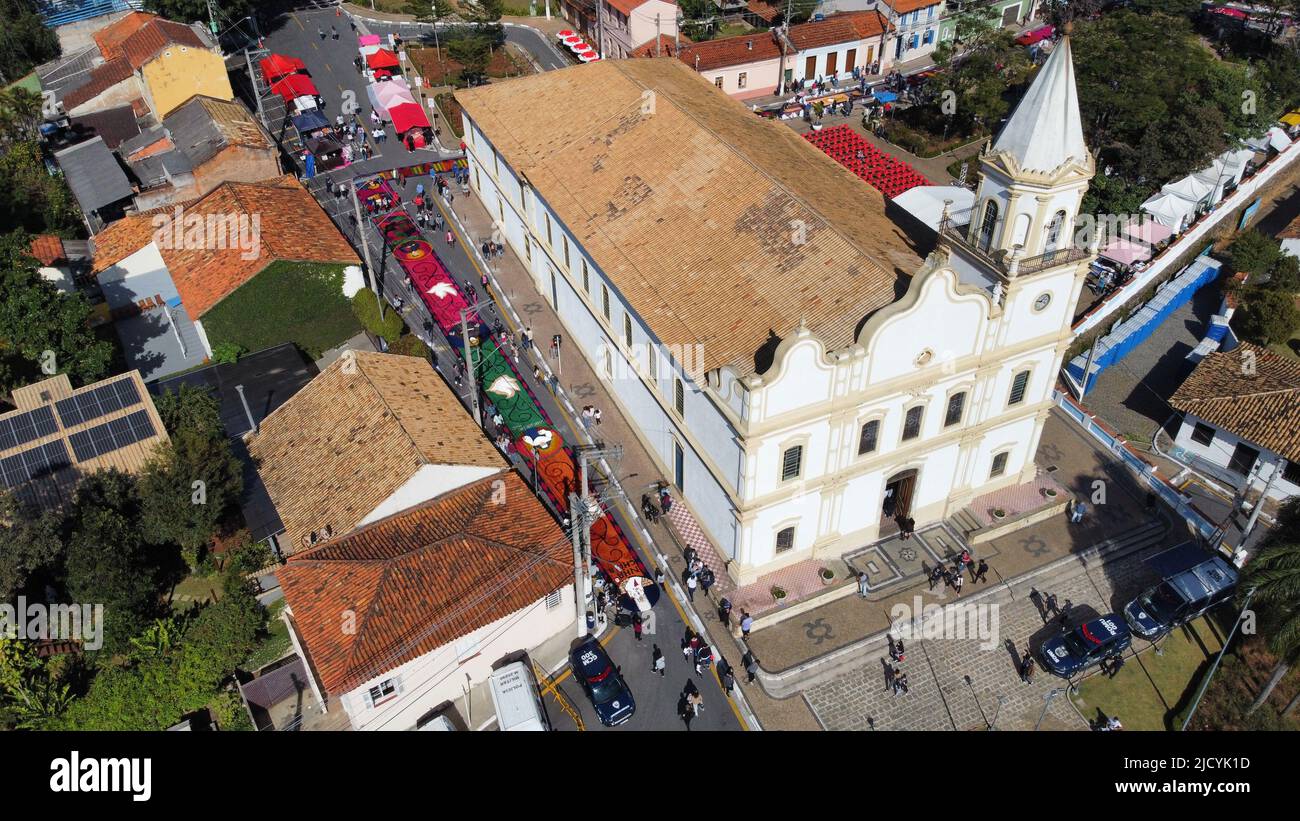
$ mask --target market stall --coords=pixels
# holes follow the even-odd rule
[[[283,77],[300,72],[305,70],[305,63],[299,59],[276,54],[272,54],[258,62],[263,78],[268,85],[274,83]]]
[[[315,160],[316,172],[332,170],[346,165],[342,145],[331,137],[316,137],[307,139],[306,144],[307,150]]]
[[[1168,227],[1175,233],[1181,233],[1194,218],[1195,214],[1195,204],[1177,195],[1162,192],[1155,195],[1142,204],[1141,210],[1151,216],[1157,221]]]
[[[292,121],[295,128],[303,139],[328,135],[331,131],[330,123],[324,115],[316,109],[312,109],[293,116]]]

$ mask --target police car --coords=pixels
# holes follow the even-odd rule
[[[595,638],[589,638],[570,652],[571,665],[575,678],[589,697],[601,723],[606,726],[616,726],[627,722],[635,713],[635,704],[631,693],[617,668],[612,663],[604,649]]]
[[[1131,645],[1131,632],[1123,617],[1113,613],[1090,621],[1076,628],[1066,630],[1059,635],[1045,642],[1040,649],[1041,660],[1046,671],[1066,679],[1126,649]]]
[[[1137,636],[1153,641],[1179,626],[1202,615],[1210,609],[1232,598],[1238,582],[1238,572],[1224,559],[1193,544],[1186,544],[1164,551],[1146,561],[1161,577],[1161,583],[1145,591],[1125,607],[1124,614],[1130,628]]]

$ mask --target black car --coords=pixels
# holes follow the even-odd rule
[[[589,638],[570,652],[570,661],[575,678],[589,697],[601,723],[606,726],[616,726],[627,722],[635,713],[635,702],[618,668],[614,666],[606,652],[596,639]]]
[[[1131,643],[1131,633],[1124,619],[1118,614],[1112,613],[1087,622],[1078,627],[1066,630],[1043,644],[1040,650],[1041,661],[1048,672],[1064,678],[1068,678],[1128,648]]]
[[[1233,597],[1239,577],[1236,569],[1223,558],[1191,543],[1170,549],[1154,556],[1146,562],[1162,577],[1161,583],[1145,591],[1124,608],[1124,616],[1134,634],[1148,640],[1154,640]]]

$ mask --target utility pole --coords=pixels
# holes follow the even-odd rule
[[[675,20],[676,28],[674,38],[675,42],[674,49],[674,55],[675,57],[680,54],[680,33],[682,24],[684,19],[679,7]]]
[[[585,588],[581,540],[585,525],[585,516],[581,511],[582,500],[576,493],[570,493],[569,501],[570,513],[569,517],[573,556],[577,637],[581,638],[587,635],[586,619]]]
[[[365,264],[371,288],[377,300],[380,323],[384,322],[384,301],[380,296],[374,276],[374,270],[371,260],[366,233],[366,227],[362,216],[356,189],[354,177],[349,184],[358,231],[362,246]]]
[[[621,445],[606,446],[601,441],[591,445],[581,446],[574,449],[578,457],[579,467],[579,495],[573,494],[570,506],[570,520],[576,522],[575,516],[581,516],[581,522],[586,569],[589,578],[593,576],[591,545],[591,526],[599,506],[598,499],[589,493],[589,465],[592,460],[606,458],[617,464],[622,459],[623,449]]]
[[[598,56],[603,60],[605,56],[604,48],[603,25],[603,0],[596,0],[596,5],[598,40]]]
[[[250,82],[255,94],[258,112],[258,117],[264,127],[269,131],[269,126],[267,122],[262,99],[262,93],[254,73],[249,49],[245,49],[245,56]]]
[[[465,352],[465,359],[471,397],[471,405],[475,421],[481,428],[483,424],[477,385],[476,364],[474,360],[473,351],[470,341],[468,315],[477,309],[478,302],[460,310],[462,340]]]
[[[792,0],[787,0],[787,6],[785,15],[782,24],[777,34],[781,49],[781,56],[779,69],[778,88],[778,95],[782,95],[786,92],[785,81],[785,68],[787,36],[789,29],[789,19],[792,12]]]
[[[661,33],[660,14],[656,13],[655,17],[656,33],[655,39],[656,45],[656,56],[662,56],[661,39]]]
[[[1272,464],[1272,471],[1261,495],[1254,507],[1243,531],[1241,547],[1243,545],[1255,526],[1268,494],[1271,489],[1276,478],[1283,471],[1280,458]]]

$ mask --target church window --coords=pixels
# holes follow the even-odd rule
[[[685,395],[683,382],[676,378],[674,392],[674,405],[676,412],[679,417],[684,417],[684,399]]]
[[[990,199],[986,204],[979,230],[978,246],[981,251],[988,251],[992,244],[994,230],[998,219],[998,205]]]
[[[920,436],[923,413],[924,409],[923,406],[917,406],[908,410],[906,414],[903,429],[902,440],[906,441]]]
[[[1002,475],[1005,472],[1010,452],[1004,451],[997,454],[993,457],[990,474],[990,478],[995,478]]]
[[[1060,237],[1063,230],[1066,217],[1066,212],[1063,209],[1055,214],[1047,230],[1047,235],[1045,245],[1045,252],[1051,254],[1058,250],[1059,246]]]
[[[802,445],[795,445],[785,450],[782,461],[782,469],[781,478],[783,482],[798,477],[801,471],[802,455]]]
[[[1028,369],[1016,374],[1013,380],[1008,401],[1008,406],[1013,406],[1018,404],[1024,400],[1028,385],[1031,373]]]
[[[777,533],[775,551],[778,554],[791,550],[794,545],[795,528],[791,526],[782,529]]]
[[[963,391],[954,395],[949,398],[945,416],[944,426],[949,427],[960,423],[963,415],[966,393]]]
[[[861,455],[875,451],[877,447],[880,422],[877,420],[872,420],[865,423],[861,428],[860,437],[858,448],[858,454]]]

